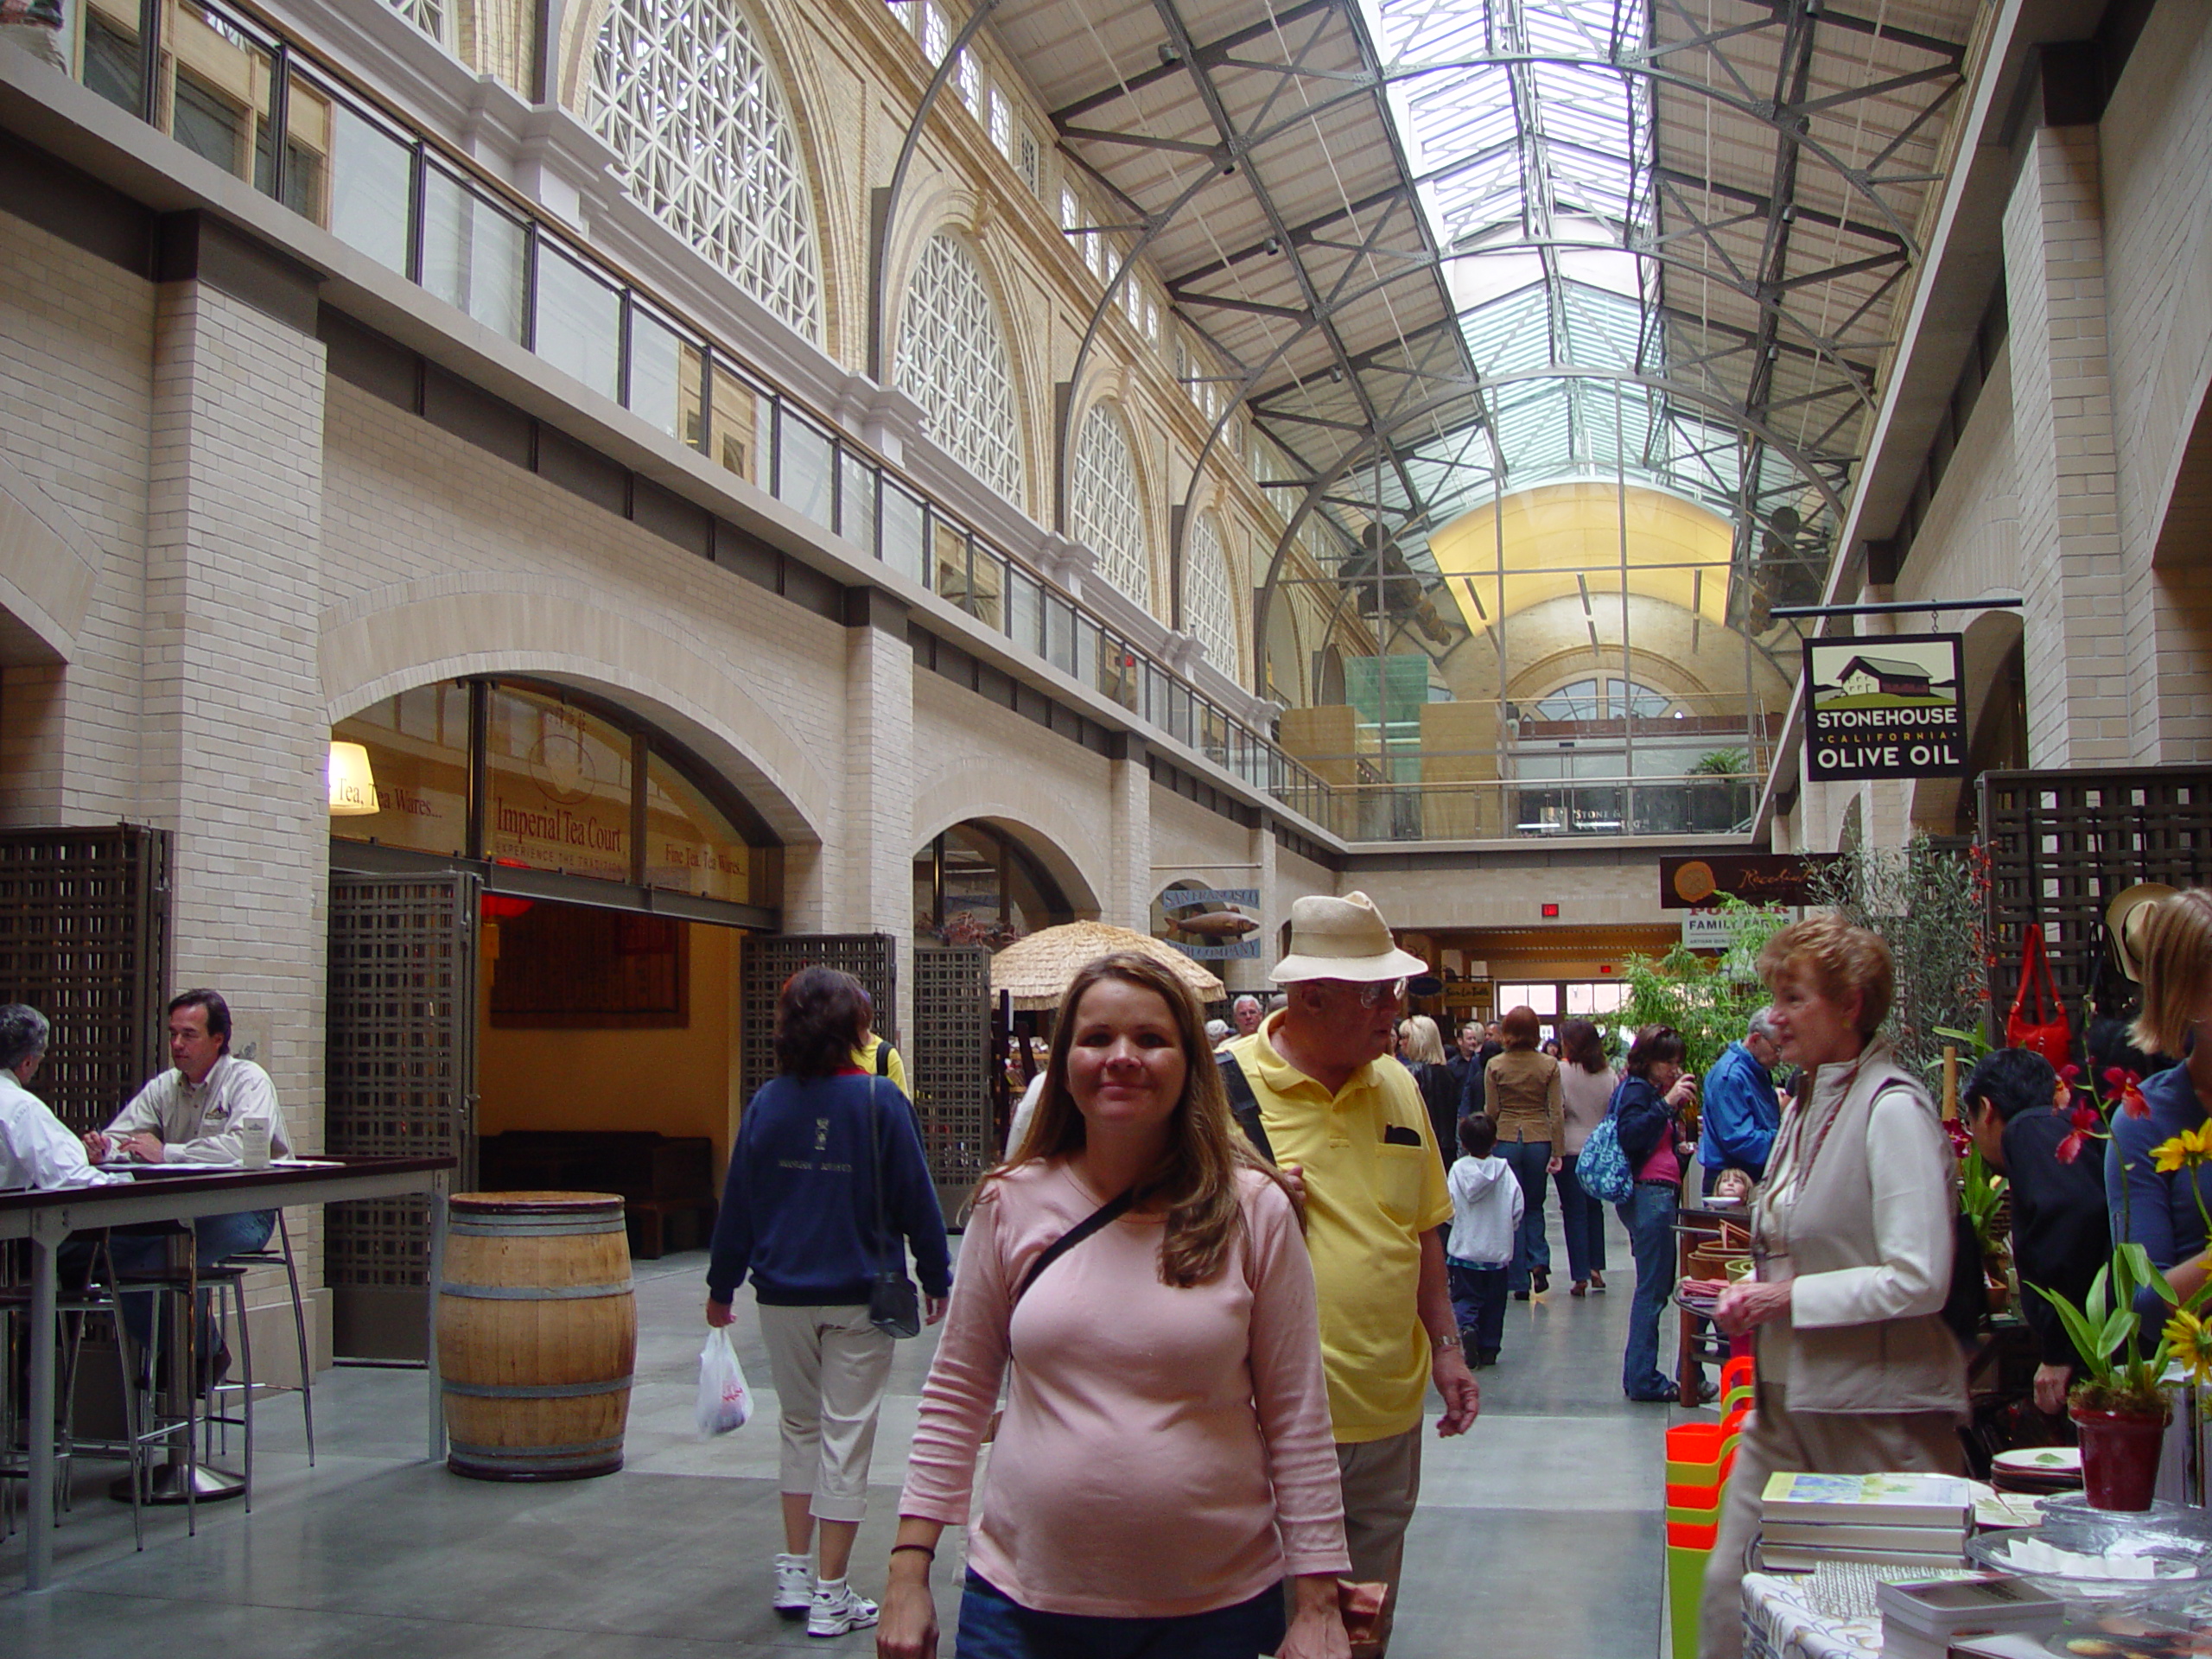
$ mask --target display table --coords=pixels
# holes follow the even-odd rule
[[[189,1173],[175,1164],[150,1167],[130,1183],[52,1192],[0,1191],[0,1240],[29,1239],[32,1244],[29,1401],[28,1508],[26,1588],[48,1588],[53,1570],[56,1337],[59,1249],[70,1233],[308,1205],[421,1193],[429,1195],[429,1231],[426,1281],[435,1287],[442,1252],[447,1182],[456,1161],[449,1158],[330,1157],[259,1169]],[[428,1351],[429,1457],[435,1461],[444,1454],[440,1377],[433,1326]]]

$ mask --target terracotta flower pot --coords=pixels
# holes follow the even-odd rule
[[[2079,1433],[2085,1495],[2089,1505],[2106,1510],[2142,1511],[2152,1507],[2167,1419],[2164,1414],[2075,1406],[2069,1412]]]

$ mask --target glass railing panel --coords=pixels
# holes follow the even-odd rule
[[[548,238],[541,237],[537,243],[534,350],[544,360],[608,399],[617,399],[620,389],[621,302],[619,290]]]
[[[1023,651],[1041,657],[1046,655],[1045,594],[1040,584],[1016,567],[1008,566],[1006,577],[1006,611],[1007,636]]]
[[[697,373],[699,349],[669,323],[632,300],[630,323],[630,356],[626,390],[627,407],[658,429],[682,442],[693,441],[686,414],[697,409],[700,398],[696,381],[690,379]]]
[[[912,581],[925,582],[924,570],[926,528],[926,514],[923,500],[887,476],[882,484],[880,556],[887,566]]]
[[[327,227],[338,238],[391,270],[404,275],[408,273],[415,146],[394,130],[309,78],[295,73],[292,96],[296,100],[305,94],[322,99],[330,111],[330,146],[328,153]]]
[[[863,457],[849,450],[841,450],[841,480],[838,499],[837,533],[874,555],[876,550],[878,471]]]
[[[966,608],[969,589],[968,563],[969,542],[965,530],[932,511],[931,517],[931,575],[927,582],[932,590],[955,605]]]
[[[715,464],[751,483],[760,483],[763,477],[760,428],[768,416],[769,401],[728,358],[718,352],[713,355],[708,453]]]
[[[421,283],[426,289],[493,331],[517,343],[523,340],[527,241],[524,224],[442,166],[429,164],[424,169]]]
[[[828,434],[798,416],[787,405],[779,406],[777,498],[824,529],[834,528],[835,444]]]
[[[1005,631],[1004,594],[1007,571],[1007,561],[981,543],[970,541],[969,590],[963,603],[963,608],[986,627],[996,632]]]
[[[111,16],[94,6],[86,9],[81,67],[82,83],[88,88],[132,115],[140,113],[143,106],[143,61],[135,6],[125,8],[130,15]]]

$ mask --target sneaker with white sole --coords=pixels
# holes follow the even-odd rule
[[[818,1584],[813,1591],[807,1628],[809,1637],[834,1637],[876,1624],[879,1618],[878,1605],[855,1593],[845,1581]]]
[[[775,1586],[772,1605],[776,1612],[785,1618],[795,1618],[809,1614],[814,1600],[814,1581],[810,1559],[808,1555],[779,1553],[775,1559]]]

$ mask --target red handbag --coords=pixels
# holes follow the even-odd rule
[[[2069,1064],[2071,1045],[2070,1026],[2047,958],[2043,926],[2033,922],[2025,928],[2018,989],[2005,1025],[2007,1046],[2031,1050],[2045,1058],[2056,1070]]]

